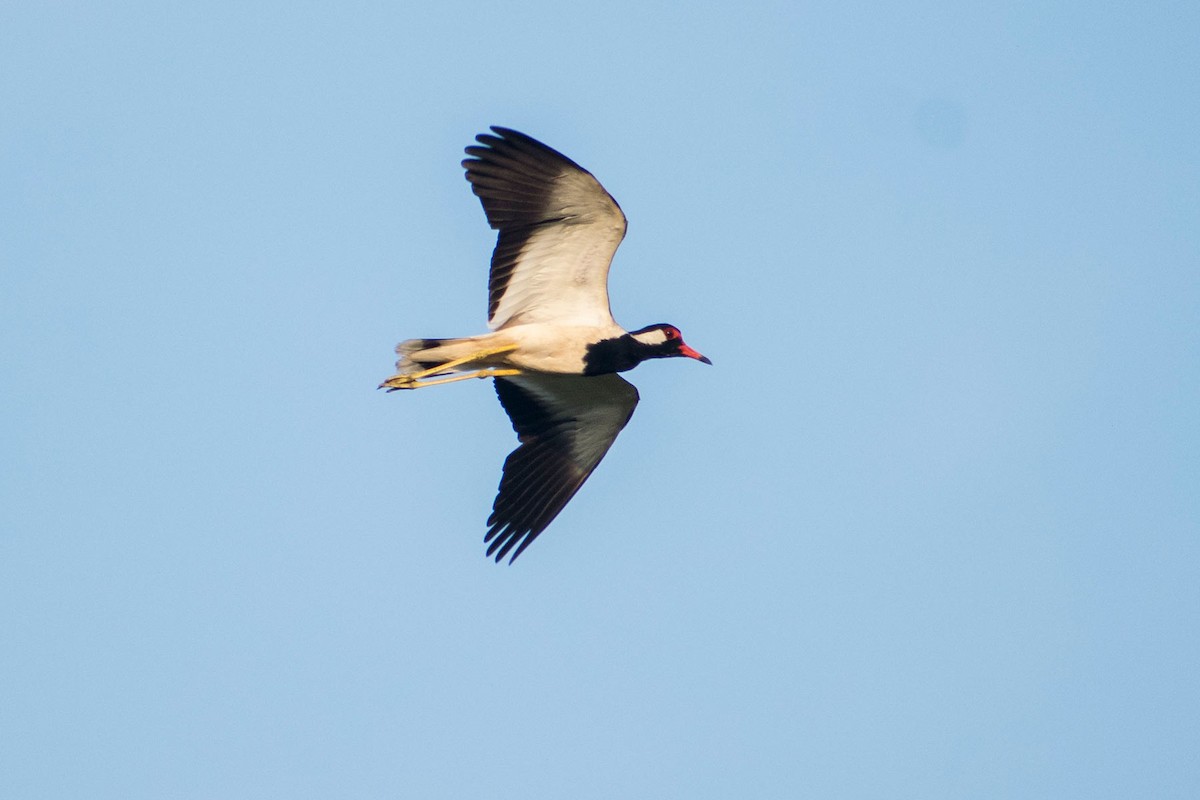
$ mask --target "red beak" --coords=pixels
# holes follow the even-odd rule
[[[712,361],[689,346],[681,343],[679,349],[680,355],[682,355],[699,361],[705,364],[711,365]]]

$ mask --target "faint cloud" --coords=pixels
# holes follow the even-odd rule
[[[943,150],[951,150],[960,147],[966,138],[966,114],[961,104],[956,101],[944,98],[927,98],[918,107],[914,116],[914,125],[921,140],[934,149]]]

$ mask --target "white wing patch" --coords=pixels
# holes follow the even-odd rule
[[[610,308],[607,287],[608,272],[612,257],[624,234],[624,226],[605,229],[595,223],[561,222],[541,228],[531,235],[521,250],[519,262],[510,279],[507,288],[489,322],[489,328],[498,329],[509,325],[536,322],[555,322],[563,324],[597,326],[614,324]]]

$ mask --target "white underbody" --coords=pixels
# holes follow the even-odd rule
[[[445,340],[437,347],[423,348],[419,346],[422,340],[410,340],[402,343],[396,348],[401,357],[397,364],[399,373],[412,373],[428,368],[414,361],[414,355],[424,364],[444,363],[470,357],[474,354],[500,350],[506,351],[488,355],[449,367],[446,372],[475,371],[484,368],[513,368],[531,372],[581,374],[588,344],[625,335],[626,331],[616,324],[571,326],[556,322],[511,325],[494,332],[471,337]]]

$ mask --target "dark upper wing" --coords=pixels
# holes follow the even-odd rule
[[[486,553],[498,562],[515,547],[510,563],[550,524],[591,474],[629,420],[639,399],[636,388],[615,373],[590,377],[539,373],[493,379],[497,394],[522,444],[507,457],[485,540],[490,544]]]
[[[551,321],[585,325],[612,325],[607,290],[607,277],[611,260],[626,231],[626,220],[618,205],[591,174],[557,151],[525,135],[507,128],[491,127],[497,135],[481,134],[475,138],[482,145],[465,148],[470,157],[462,162],[474,193],[479,197],[492,228],[500,231],[491,262],[489,285],[489,326],[495,330],[514,323]]]

